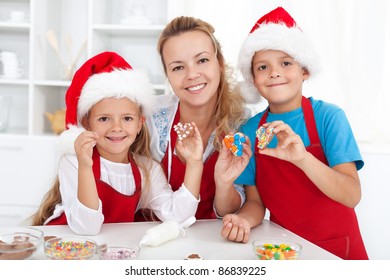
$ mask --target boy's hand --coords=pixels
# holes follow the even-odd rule
[[[276,148],[266,148],[262,150],[257,149],[260,154],[271,156],[294,163],[295,164],[305,159],[307,152],[302,140],[300,136],[293,131],[290,126],[286,124],[282,121],[274,121],[274,122],[264,124],[263,127],[272,127],[275,129],[273,131],[276,137],[277,137],[278,143]]]
[[[83,131],[76,139],[74,145],[79,165],[80,166],[92,167],[93,162],[92,159],[93,148],[96,144],[98,137],[97,133],[92,131]]]
[[[247,243],[249,239],[250,235],[250,227],[249,222],[245,219],[235,214],[229,214],[224,216],[222,220],[223,224],[223,226],[221,232],[221,236],[229,240],[230,241],[236,242]]]

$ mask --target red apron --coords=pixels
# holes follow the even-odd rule
[[[200,200],[195,217],[198,219],[215,219],[216,217],[213,206],[215,193],[214,170],[219,153],[215,150],[206,160],[204,163],[200,189]],[[180,121],[180,113],[178,108],[170,131],[171,143],[171,156],[172,154],[171,170],[169,182],[174,192],[179,189],[184,181],[185,170],[186,166],[179,158],[178,156],[174,154],[174,149],[177,139],[177,134],[172,127]],[[169,145],[168,144],[166,152],[161,162],[166,176],[168,176]]]
[[[298,167],[287,161],[256,153],[256,163],[257,167],[256,178],[256,184],[265,207],[270,211],[270,219],[274,222],[343,259],[368,259],[364,244],[361,236],[357,219],[354,209],[345,206],[331,199],[321,192],[307,176]],[[303,96],[302,106],[305,122],[311,145],[305,149],[311,153],[319,160],[328,166],[328,163],[322,148],[316,127],[313,109],[309,100]],[[266,111],[259,123],[259,127],[266,122],[268,111]]]
[[[98,195],[102,203],[102,210],[104,217],[104,223],[133,222],[135,213],[141,194],[141,176],[138,167],[130,155],[129,154],[129,159],[133,174],[136,187],[135,193],[131,196],[122,194],[117,191],[106,183],[100,180],[100,156],[96,148],[93,149],[93,172],[95,177]],[[67,224],[67,219],[64,211],[59,217],[49,222],[47,225],[62,225]]]

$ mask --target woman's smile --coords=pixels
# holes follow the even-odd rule
[[[204,88],[205,88],[206,84],[207,83],[201,83],[203,84],[199,84],[195,86],[185,88],[187,89],[187,90],[191,92],[195,92],[200,90]]]

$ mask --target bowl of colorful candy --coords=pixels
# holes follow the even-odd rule
[[[93,258],[96,255],[98,247],[97,243],[91,239],[79,236],[74,237],[70,236],[68,237],[56,237],[46,240],[44,244],[44,248],[46,256],[51,259],[58,260],[85,260]]]
[[[27,227],[9,227],[0,229],[0,260],[14,260],[29,259],[37,250],[40,247],[43,240],[44,233],[38,229]]]
[[[98,249],[98,253],[99,259],[104,260],[128,260],[135,259],[139,256],[140,252],[140,248],[139,245],[135,244],[127,244],[107,243],[109,244],[104,244],[100,245]]]
[[[252,243],[254,251],[259,260],[294,260],[298,259],[302,249],[301,245],[295,242],[286,240],[278,239],[266,239],[262,240],[256,240]]]

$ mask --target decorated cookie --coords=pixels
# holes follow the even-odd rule
[[[203,260],[203,259],[200,255],[196,254],[192,254],[188,255],[185,259],[186,260]]]
[[[274,135],[274,128],[270,127],[266,128],[262,126],[256,131],[257,140],[258,138],[258,143],[257,147],[262,150],[266,148],[267,146],[271,141]]]
[[[185,123],[183,124],[179,122],[177,125],[174,125],[174,129],[178,136],[178,138],[180,141],[189,136],[192,131],[193,131],[193,127],[191,123]]]
[[[245,135],[239,132],[233,135],[226,135],[224,139],[225,146],[235,155],[238,156],[242,156],[243,152],[243,142],[244,144],[246,140]]]

